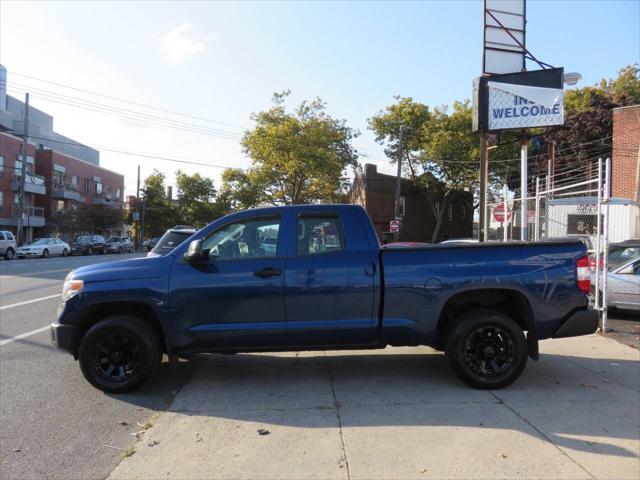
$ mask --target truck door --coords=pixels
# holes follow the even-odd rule
[[[374,275],[371,253],[358,218],[350,211],[332,212],[325,209],[317,212],[309,209],[302,209],[290,218],[291,224],[285,281],[285,304],[289,342],[292,346],[345,345],[369,344],[374,341]]]
[[[230,348],[257,347],[266,345],[275,347],[287,345],[283,295],[284,251],[286,246],[282,240],[281,229],[282,219],[280,215],[244,218],[222,225],[203,239],[203,250],[209,250],[209,263],[191,265],[182,259],[176,260],[170,278],[170,299],[174,328],[180,328],[182,336],[186,335],[195,348]]]

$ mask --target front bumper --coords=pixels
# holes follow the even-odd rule
[[[27,257],[31,256],[35,257],[43,255],[42,254],[42,252],[32,251],[17,251],[15,255],[19,257]]]
[[[52,323],[50,329],[52,343],[59,348],[67,351],[75,356],[77,355],[77,346],[79,335],[79,326],[77,325]]]
[[[552,338],[561,338],[578,336],[592,334],[598,329],[599,323],[599,316],[596,310],[589,309],[575,312],[567,318],[567,319],[557,331],[553,334]]]

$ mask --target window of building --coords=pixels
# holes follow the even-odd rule
[[[88,193],[91,191],[91,184],[90,179],[84,179],[84,191]]]
[[[453,220],[453,204],[449,204],[448,207],[448,220],[451,221]]]
[[[95,182],[95,193],[97,194],[101,194],[103,191],[103,184],[99,182]]]
[[[64,201],[62,200],[56,200],[54,203],[54,209],[56,213],[59,213],[64,211]]]
[[[3,208],[4,204],[4,192],[2,191],[0,191],[0,209]]]
[[[71,185],[73,189],[77,190],[78,184],[78,177],[76,176],[72,176],[71,179]]]
[[[345,245],[342,230],[337,216],[303,216],[298,219],[297,232],[297,256],[321,254],[335,252],[343,250]]]
[[[0,177],[3,176],[4,172],[4,157],[0,155]]]
[[[116,191],[115,199],[116,198],[118,200],[122,199],[121,198],[121,190],[119,187]]]
[[[405,196],[401,196],[400,198],[399,211],[399,215],[400,217],[404,217],[405,213]]]

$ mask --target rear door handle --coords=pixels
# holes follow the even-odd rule
[[[255,271],[254,274],[255,276],[263,278],[272,277],[281,275],[281,270],[276,268],[268,267]]]

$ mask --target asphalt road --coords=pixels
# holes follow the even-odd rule
[[[131,395],[109,396],[91,387],[84,379],[73,356],[52,347],[48,325],[55,319],[63,279],[70,270],[85,265],[135,257],[141,254],[101,256],[0,261],[0,475],[3,479],[52,478],[104,478],[118,463],[126,450],[136,439],[131,434],[140,429],[136,422],[143,424],[157,411],[167,408],[176,393],[192,373],[194,363],[180,365],[177,370],[170,372],[166,363],[155,381]]]

